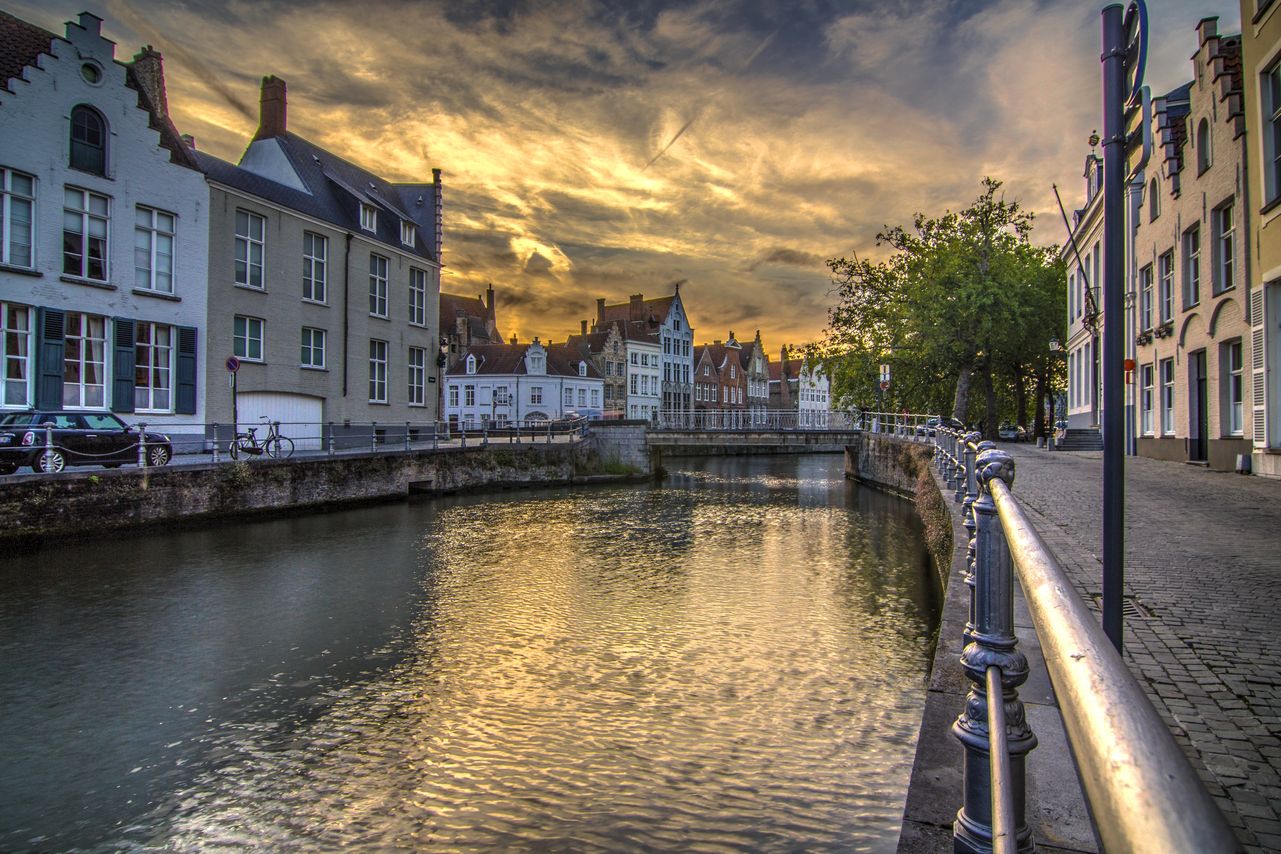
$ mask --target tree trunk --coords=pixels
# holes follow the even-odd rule
[[[998,421],[997,416],[998,411],[991,359],[990,355],[985,360],[983,372],[984,380],[984,388],[986,400],[986,413],[984,421],[984,438],[991,440],[997,440]]]
[[[1028,416],[1028,407],[1026,375],[1022,366],[1015,366],[1015,390],[1017,419],[1016,423],[1025,427],[1029,425]]]
[[[973,368],[969,365],[963,365],[959,370],[956,387],[952,417],[965,424],[969,401],[969,395]]]
[[[1036,377],[1035,400],[1036,411],[1034,436],[1039,439],[1047,436],[1048,379],[1045,372],[1041,372]]]

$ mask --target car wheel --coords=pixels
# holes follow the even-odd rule
[[[162,445],[152,445],[147,450],[147,462],[148,466],[165,466],[169,462],[171,454],[169,447]]]
[[[37,454],[31,468],[36,472],[53,473],[61,472],[65,469],[66,463],[64,455],[59,450],[52,450],[45,452],[41,452]]]

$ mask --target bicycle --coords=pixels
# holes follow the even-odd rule
[[[265,455],[274,459],[287,459],[294,453],[294,442],[279,433],[280,421],[268,421],[265,417],[261,419],[268,424],[268,434],[260,443],[256,437],[256,427],[248,427],[246,432],[236,434],[236,438],[230,443],[229,454],[233,460],[239,459],[241,453],[256,456]]]

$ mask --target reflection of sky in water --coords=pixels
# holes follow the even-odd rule
[[[9,729],[41,734],[42,749],[20,752],[16,766],[44,782],[25,800],[7,778],[1,826],[0,847],[18,847],[45,833],[61,847],[98,840],[190,850],[222,846],[298,850],[330,847],[628,849],[888,849],[894,843],[923,691],[933,597],[916,527],[902,503],[844,483],[839,457],[687,460],[664,486],[451,499],[137,541],[124,548],[143,566],[104,583],[107,566],[26,580],[0,613],[0,640],[8,654],[22,630],[34,630],[24,661],[3,665],[5,696],[20,695]],[[47,661],[82,661],[87,679],[64,685]],[[93,550],[66,550],[50,560],[83,561]],[[50,691],[59,696],[51,719],[39,715]]]

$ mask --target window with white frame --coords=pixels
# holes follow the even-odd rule
[[[369,262],[369,315],[385,318],[388,316],[388,259],[371,252]]]
[[[237,208],[235,216],[235,235],[234,282],[238,285],[259,289],[264,289],[265,217]]]
[[[387,384],[388,342],[371,338],[369,345],[369,403],[387,403]]]
[[[1244,369],[1242,343],[1240,339],[1224,344],[1226,369],[1227,413],[1228,433],[1234,436],[1243,436],[1244,417],[1243,412],[1244,388],[1243,367]]]
[[[1149,264],[1140,270],[1140,330],[1147,330],[1152,328],[1153,271],[1153,267]]]
[[[587,391],[583,388],[579,388],[577,391],[577,396],[578,406],[581,408],[586,406],[586,397]]]
[[[107,177],[107,144],[108,134],[106,121],[98,111],[82,104],[73,108],[70,117],[70,152],[69,163],[72,168]]]
[[[173,408],[172,380],[174,364],[173,327],[151,322],[138,322],[135,326],[135,393],[134,406],[135,412],[171,412]]]
[[[377,223],[377,212],[373,205],[362,203],[360,205],[360,225],[362,229],[370,231],[376,231]]]
[[[563,405],[568,406],[572,405],[573,401],[573,389],[570,387],[563,387]]]
[[[463,405],[466,407],[470,407],[475,406],[476,400],[476,387],[472,384],[467,384],[463,386],[464,392],[464,398]]]
[[[263,361],[264,343],[264,321],[260,318],[236,315],[233,320],[233,352],[235,356],[251,361]]]
[[[507,385],[497,385],[493,391],[493,401],[496,406],[506,406],[510,405],[509,390]]]
[[[301,334],[300,366],[304,368],[321,369],[326,368],[326,330],[317,328],[302,327]]]
[[[64,190],[63,273],[70,276],[98,281],[106,281],[108,274],[108,228],[110,199],[106,196],[67,186]]]
[[[34,266],[34,233],[35,177],[0,166],[0,263],[29,269]]]
[[[1161,430],[1163,435],[1172,435],[1174,431],[1174,391],[1175,375],[1173,358],[1160,361],[1161,397]]]
[[[1234,283],[1233,277],[1235,260],[1234,245],[1234,205],[1230,202],[1215,209],[1211,215],[1213,242],[1212,258],[1214,269],[1212,280],[1212,288],[1216,295],[1233,287]]]
[[[2,401],[4,406],[31,406],[31,352],[33,311],[29,307],[0,301],[0,347],[2,347],[4,388]]]
[[[1142,435],[1153,436],[1153,423],[1154,365],[1144,363],[1141,367],[1140,400],[1140,411],[1141,431]]]
[[[1182,239],[1183,269],[1183,306],[1184,310],[1199,304],[1200,270],[1200,243],[1199,226],[1195,225],[1184,232]]]
[[[303,268],[302,299],[310,302],[325,303],[327,299],[327,258],[328,238],[316,233],[304,231],[303,238]]]
[[[413,406],[425,406],[426,368],[426,352],[425,348],[410,346],[408,350],[407,366],[408,370],[408,405]]]
[[[635,395],[639,393],[639,375],[635,374],[632,374],[629,379],[629,388],[630,394]]]
[[[591,391],[591,407],[600,407],[600,390],[593,388]]]
[[[173,294],[173,279],[175,216],[171,213],[139,205],[136,210],[134,256],[135,266],[135,287],[167,294]]]
[[[401,221],[401,241],[403,245],[411,246],[415,245],[416,229],[414,225],[406,221]]]
[[[1174,266],[1173,250],[1169,250],[1160,256],[1158,261],[1159,283],[1158,295],[1159,299],[1160,321],[1163,324],[1172,320],[1173,314],[1173,288]]]
[[[426,326],[427,280],[427,271],[411,267],[409,273],[409,324],[421,326]]]
[[[1264,157],[1263,161],[1264,183],[1264,204],[1270,204],[1281,197],[1281,58],[1262,73],[1260,90],[1262,97]]]
[[[63,406],[76,408],[106,406],[106,317],[77,312],[68,312],[65,317]]]
[[[530,386],[530,403],[533,405],[540,405],[543,403],[542,386]]]
[[[585,377],[587,373],[587,367],[585,362],[579,362],[578,369],[578,375],[581,377]]]
[[[639,365],[639,357],[637,352],[633,351],[630,355],[631,363],[633,365]]]
[[[457,385],[450,385],[448,392],[448,406],[456,409],[459,405],[459,389]]]

